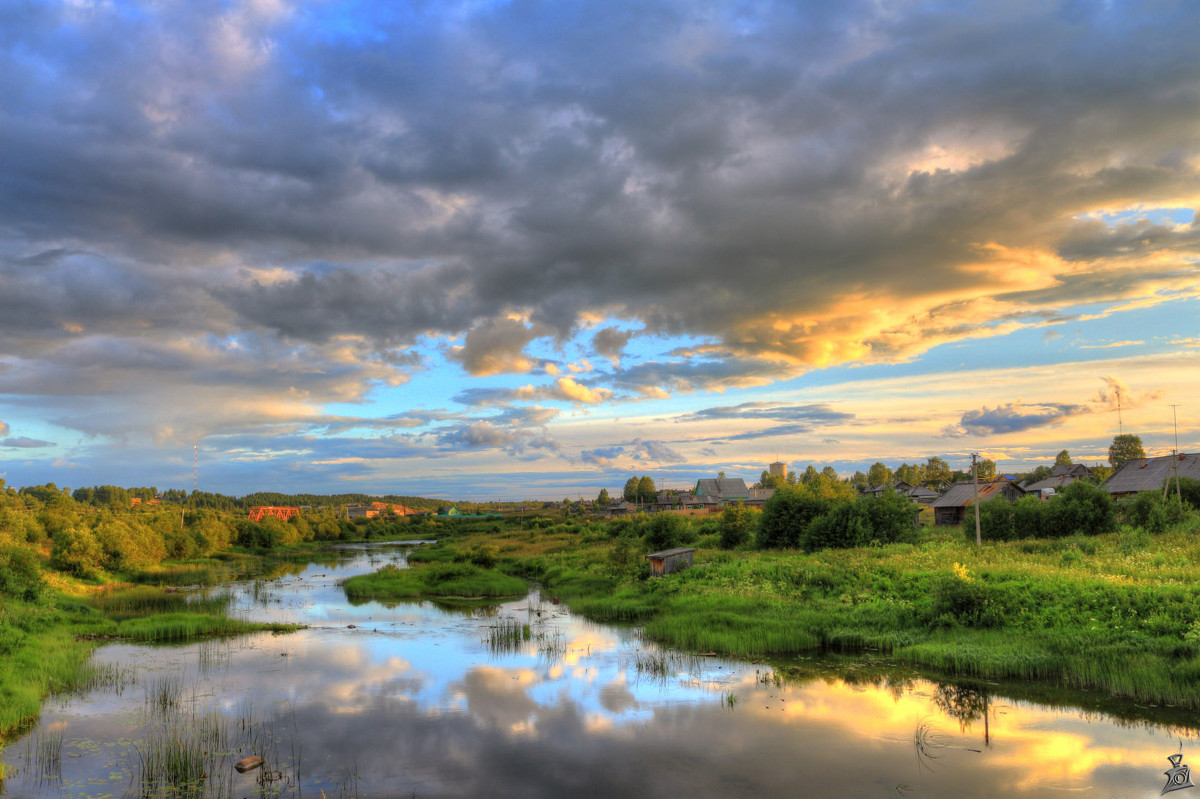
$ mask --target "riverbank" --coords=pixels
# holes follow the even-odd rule
[[[1100,536],[990,543],[978,550],[956,531],[926,530],[924,542],[805,553],[795,551],[721,550],[714,536],[700,536],[694,568],[660,578],[648,578],[643,559],[645,544],[603,524],[561,524],[458,536],[442,546],[465,553],[494,546],[499,569],[536,580],[575,611],[597,621],[638,623],[651,640],[696,652],[756,658],[826,651],[879,651],[901,662],[963,677],[1033,680],[1150,703],[1200,708],[1200,588],[1194,577],[1200,558],[1200,536],[1187,525],[1154,536],[1135,528]]]
[[[297,629],[295,625],[261,624],[227,616],[228,596],[217,594],[198,595],[166,586],[135,585],[128,583],[93,584],[52,574],[50,587],[32,602],[10,597],[0,598],[0,748],[12,735],[36,720],[43,700],[51,695],[84,691],[98,684],[120,678],[90,665],[91,651],[99,644],[110,641],[169,643],[262,631],[288,632]],[[189,564],[174,571],[197,574],[196,564]]]

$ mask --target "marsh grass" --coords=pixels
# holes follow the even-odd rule
[[[209,586],[229,578],[231,572],[229,567],[223,564],[213,563],[209,564],[183,564],[165,565],[129,574],[127,579],[134,584],[165,586]]]
[[[373,573],[349,578],[342,584],[347,596],[352,599],[439,597],[510,597],[523,595],[528,589],[525,581],[502,573],[493,569],[485,569],[469,563],[450,563],[436,562],[425,566],[403,569],[390,564]]]
[[[231,600],[231,595],[224,593],[211,595],[177,591],[165,591],[161,588],[148,586],[122,586],[108,588],[95,594],[90,600],[91,604],[102,613],[118,621],[167,613],[186,613],[216,615],[224,614]]]
[[[484,641],[489,651],[493,654],[510,654],[520,652],[533,637],[530,625],[524,624],[512,617],[501,617],[489,626]]]

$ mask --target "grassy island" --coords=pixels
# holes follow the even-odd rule
[[[528,589],[526,581],[494,570],[480,567],[470,563],[432,563],[407,569],[402,569],[390,564],[371,574],[348,578],[342,586],[350,599],[401,599],[426,597],[449,598],[496,598],[524,595]]]

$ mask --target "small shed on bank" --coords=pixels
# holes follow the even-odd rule
[[[662,551],[646,555],[646,559],[650,562],[652,576],[661,576],[688,568],[693,564],[693,556],[695,548],[682,547]]]

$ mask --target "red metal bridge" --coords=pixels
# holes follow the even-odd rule
[[[286,521],[300,514],[299,508],[282,506],[254,506],[250,508],[249,516],[249,520],[255,522],[259,522],[267,516],[273,516]]]

